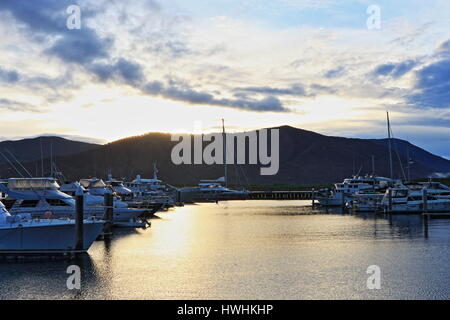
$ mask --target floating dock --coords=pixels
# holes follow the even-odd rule
[[[317,196],[317,191],[312,190],[310,191],[252,191],[248,196],[248,200],[314,200]]]

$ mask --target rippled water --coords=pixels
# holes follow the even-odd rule
[[[159,219],[152,220],[152,228],[144,231],[118,231],[110,243],[96,242],[87,255],[77,260],[0,262],[0,299],[73,299],[296,299],[450,299],[450,220],[430,220],[427,235],[422,218],[418,216],[351,215],[315,210],[305,206],[310,203],[298,201],[239,201],[187,206],[160,215]],[[75,263],[82,267],[82,290],[70,292],[66,286],[66,267]],[[368,290],[366,283],[368,275],[366,271],[369,265],[378,265],[382,272],[381,290]]]

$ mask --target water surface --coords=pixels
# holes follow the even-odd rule
[[[450,220],[430,220],[427,233],[421,216],[347,215],[332,211],[314,210],[307,206],[310,202],[294,201],[238,201],[187,206],[160,214],[158,219],[152,219],[152,229],[136,231],[117,231],[112,242],[97,241],[86,256],[76,260],[46,260],[40,261],[0,262],[0,299],[307,299],[450,299],[450,272],[448,263],[450,250]],[[66,267],[77,263],[82,269],[82,290],[71,291],[66,288]],[[367,290],[367,267],[378,264],[382,272],[381,290]]]

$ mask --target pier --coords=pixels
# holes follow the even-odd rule
[[[309,191],[251,191],[248,197],[249,200],[314,200],[317,196],[317,191],[311,190]]]

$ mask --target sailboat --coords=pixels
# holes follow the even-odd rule
[[[361,176],[356,176],[349,179],[344,179],[343,183],[336,184],[332,190],[321,190],[317,199],[322,206],[344,206],[352,209],[356,211],[374,211],[378,208],[386,190],[393,185],[400,183],[401,182],[394,180],[392,154],[392,139],[389,112],[387,112],[388,145],[389,153],[389,168],[390,178],[375,176],[374,164],[374,160],[372,157],[372,162],[373,170],[372,175],[363,177]]]
[[[213,202],[233,200],[247,200],[250,191],[244,190],[236,190],[228,188],[227,154],[225,124],[224,119],[222,119],[224,154],[224,176],[214,180],[201,180],[199,184],[196,187],[180,188],[180,197],[182,202]]]

